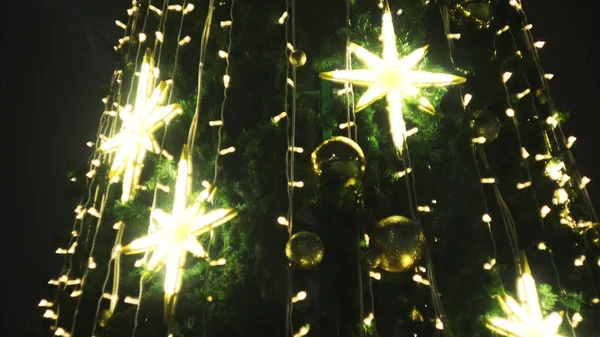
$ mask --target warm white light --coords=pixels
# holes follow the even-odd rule
[[[584,255],[582,255],[580,256],[574,260],[574,265],[577,267],[583,266],[584,263],[586,259],[586,256]]]
[[[463,107],[469,106],[468,105],[471,101],[473,96],[471,94],[467,93],[466,93],[463,98]]]
[[[352,122],[347,123],[343,123],[339,124],[339,128],[342,130],[355,125],[355,123],[351,121]]]
[[[218,54],[219,57],[224,59],[228,57],[228,53],[222,50],[220,50],[219,49]]]
[[[518,302],[510,296],[498,297],[500,306],[507,316],[507,318],[494,317],[489,320],[487,326],[494,332],[504,336],[527,337],[541,336],[546,337],[560,337],[558,330],[562,322],[562,316],[555,311],[545,318],[543,316],[538,297],[535,282],[530,274],[527,272],[521,275],[517,280]]]
[[[509,27],[510,26],[506,25],[505,26],[501,28],[501,29],[496,32],[496,35],[500,35],[509,29]]]
[[[229,154],[235,152],[235,147],[229,147],[224,149],[223,149],[219,151],[220,156],[221,155],[224,155]]]
[[[305,299],[306,299],[307,295],[308,294],[304,291],[300,291],[291,299],[292,303],[296,303]]]
[[[481,136],[479,137],[473,138],[472,142],[478,144],[482,144],[486,143],[487,139],[485,137]]]
[[[138,298],[134,298],[129,296],[126,296],[124,300],[124,303],[135,305],[139,305],[139,300]]]
[[[100,218],[101,215],[100,214],[94,207],[89,207],[91,208],[87,209],[87,213],[97,218]]]
[[[177,43],[181,46],[182,46],[189,43],[191,41],[191,37],[190,36],[186,36]]]
[[[353,42],[348,45],[349,50],[365,65],[366,69],[350,70],[338,70],[319,74],[321,78],[342,84],[349,83],[367,88],[366,92],[359,98],[355,108],[356,113],[383,97],[386,97],[388,115],[392,138],[398,154],[402,153],[405,137],[406,127],[402,111],[403,97],[417,97],[421,88],[446,86],[466,82],[465,78],[446,74],[430,73],[414,69],[424,57],[427,51],[427,47],[420,48],[399,60],[391,13],[387,8],[382,15],[381,41],[383,45],[381,58]],[[426,111],[431,113],[435,111],[428,106]]]
[[[69,337],[71,335],[65,331],[62,327],[58,327],[55,331],[54,335],[57,336]]]
[[[164,40],[164,34],[162,32],[158,31],[156,31],[155,34],[157,40],[162,43]]]
[[[307,324],[303,326],[295,333],[294,333],[293,337],[300,337],[304,336],[308,333],[310,329],[310,325],[308,324]]]
[[[547,160],[552,158],[553,157],[549,154],[536,154],[535,156],[535,160],[538,161]]]
[[[544,74],[544,76],[547,80],[551,80],[554,76],[554,74],[549,73],[545,73],[547,74]]]
[[[221,120],[216,120],[214,121],[209,121],[209,126],[221,126],[223,125],[223,121]]]
[[[95,143],[90,141],[89,140],[86,144],[87,146],[91,148],[92,147],[96,144]]]
[[[381,280],[381,274],[378,272],[370,271],[369,274],[370,277],[375,279],[377,280]]]
[[[231,80],[231,77],[227,74],[226,73],[223,77],[223,81],[225,89],[226,88],[228,88]]]
[[[138,79],[138,83],[134,107],[134,109],[120,108],[119,116],[123,123],[118,134],[102,143],[99,150],[106,153],[116,152],[109,174],[109,179],[112,181],[119,178],[123,174],[123,180],[121,202],[128,202],[135,192],[135,187],[139,185],[139,180],[146,151],[150,151],[159,154],[161,149],[153,134],[162,126],[169,123],[171,119],[183,111],[178,104],[164,105],[168,98],[172,84],[172,81],[162,81],[155,87],[157,71],[155,67],[151,49],[146,49]]]
[[[459,33],[452,33],[447,35],[448,39],[459,40],[461,36],[461,34]]]
[[[118,20],[115,21],[115,22],[117,26],[125,30],[126,28],[127,30],[127,26],[125,24]]]
[[[170,5],[166,8],[169,10],[176,11],[182,11],[183,9],[184,8],[180,5],[178,4],[176,5]]]
[[[490,223],[492,220],[491,216],[487,213],[482,216],[482,221],[486,223]]]
[[[228,20],[226,21],[221,21],[220,23],[220,27],[224,28],[225,27],[231,26],[232,25],[232,21]]]
[[[88,268],[91,269],[96,269],[97,265],[93,257],[89,257],[88,260]]]
[[[525,89],[525,90],[521,92],[516,95],[517,99],[521,99],[530,93],[532,91],[529,88]]]
[[[38,307],[52,307],[53,305],[53,303],[46,300],[47,299],[43,299],[38,303]]]
[[[300,188],[304,187],[304,182],[302,181],[292,181],[294,182],[289,182],[289,186]]]
[[[412,168],[407,168],[406,170],[400,171],[395,174],[395,178],[398,179],[403,177],[407,174],[411,173],[412,172]]]
[[[177,295],[181,289],[182,275],[180,269],[184,264],[188,252],[198,257],[206,258],[207,254],[204,248],[196,238],[201,235],[207,233],[237,216],[237,212],[230,209],[218,209],[207,211],[203,202],[199,200],[189,200],[191,182],[191,166],[190,151],[184,146],[178,166],[177,176],[174,193],[173,206],[170,214],[160,209],[155,209],[151,215],[152,219],[160,225],[160,230],[149,235],[135,240],[125,247],[120,248],[120,253],[131,254],[137,254],[152,251],[152,255],[145,265],[148,270],[155,270],[162,266],[165,273],[164,281],[165,303],[165,314],[169,315],[173,313]]]
[[[522,8],[519,0],[510,0],[509,3],[512,6],[516,9],[518,10],[522,10],[520,9]]]
[[[373,313],[369,313],[369,315],[363,319],[363,323],[368,326],[370,326],[371,325],[374,318],[374,314]]]
[[[502,80],[504,84],[505,83],[511,78],[512,74],[511,72],[504,72],[502,76]]]
[[[194,4],[190,3],[188,3],[188,5],[184,8],[183,13],[184,15],[189,13],[192,12],[195,8]]]
[[[560,188],[554,191],[553,203],[556,205],[562,204],[566,203],[569,199],[569,197],[567,192],[564,188]]]
[[[581,189],[585,188],[587,184],[591,182],[591,179],[586,176],[583,176],[581,179],[581,181],[579,187]]]
[[[540,242],[538,245],[538,249],[541,250],[546,250],[547,248],[546,244],[544,242]]]
[[[528,24],[524,26],[523,29],[523,30],[528,31],[526,30],[530,30],[534,27],[533,26],[532,24]]]
[[[440,318],[436,318],[436,322],[435,325],[436,329],[441,330],[445,329],[444,328],[444,325]]]
[[[514,110],[509,108],[510,109],[506,109],[506,114],[507,116],[512,118],[513,117],[515,116],[515,112]]]
[[[282,112],[278,115],[273,117],[272,120],[274,123],[278,123],[281,119],[286,117],[287,116],[287,112]]]
[[[535,47],[539,49],[543,48],[546,42],[542,41],[537,41],[533,44],[534,46]]]
[[[293,152],[298,153],[300,154],[304,152],[304,149],[301,147],[289,147],[288,150]]]
[[[419,274],[414,274],[413,277],[413,281],[418,282],[416,283],[421,283],[421,284],[429,286],[430,284],[430,282],[426,279],[425,279]]]
[[[551,209],[549,206],[545,205],[541,207],[540,212],[541,217],[544,218],[550,213]]]
[[[521,147],[521,155],[523,159],[527,159],[530,155],[527,150],[523,147]]]
[[[578,325],[583,319],[583,318],[580,313],[577,312],[573,314],[571,320],[571,326],[574,328],[576,328]]]
[[[496,178],[481,178],[481,183],[484,184],[494,184],[496,182],[495,179]]]
[[[283,12],[283,13],[278,20],[279,25],[280,24],[284,24],[286,19],[287,19],[288,15],[288,12],[287,11]]]
[[[574,144],[577,139],[577,138],[573,136],[569,136],[567,140],[567,145],[566,143],[567,148],[571,148]]]
[[[418,206],[417,208],[419,212],[431,212],[431,208],[429,206],[425,205],[426,206]]]
[[[144,42],[147,38],[146,34],[144,33],[139,33],[138,37],[139,41],[140,42]]]
[[[161,16],[163,14],[162,10],[161,10],[158,8],[152,5],[149,5],[149,9],[156,13],[157,15]]]
[[[58,315],[52,310],[50,309],[48,309],[44,312],[43,316],[44,318],[53,319],[51,320],[56,320],[58,319]]]

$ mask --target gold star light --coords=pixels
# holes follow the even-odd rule
[[[524,258],[525,272],[518,278],[517,283],[518,301],[506,294],[504,298],[498,297],[500,306],[508,318],[495,317],[490,319],[487,326],[494,332],[504,336],[519,337],[563,337],[557,333],[562,321],[562,316],[557,312],[553,312],[544,319],[539,301],[535,282],[531,274],[526,258]]]
[[[168,98],[172,83],[171,81],[161,81],[155,89],[154,85],[159,69],[154,67],[154,61],[150,50],[148,49],[145,54],[139,76],[135,104],[133,108],[129,106],[119,108],[119,116],[122,121],[121,131],[113,137],[107,140],[99,147],[99,151],[107,153],[116,152],[109,174],[109,178],[113,182],[118,181],[123,173],[123,183],[121,201],[126,202],[131,199],[139,182],[141,171],[145,157],[146,151],[161,153],[161,149],[153,134],[164,125],[169,123],[174,117],[183,111],[179,104],[164,105]]]
[[[340,83],[350,83],[368,88],[358,101],[355,111],[357,112],[386,95],[388,114],[393,141],[399,155],[402,153],[403,146],[406,135],[406,128],[402,113],[402,102],[403,96],[416,96],[421,88],[464,83],[466,79],[458,76],[413,70],[426,54],[427,46],[416,50],[399,60],[396,47],[396,38],[393,27],[392,17],[388,6],[385,11],[382,18],[382,39],[383,49],[381,58],[354,43],[350,43],[348,49],[368,68],[356,70],[338,70],[319,74],[321,78]],[[429,102],[422,105],[426,111],[433,114],[435,111]],[[421,101],[426,101],[423,97]]]
[[[182,271],[188,251],[198,257],[207,257],[206,251],[198,241],[197,236],[206,233],[230,220],[238,214],[233,209],[218,209],[207,212],[204,205],[207,200],[211,199],[215,191],[206,190],[188,207],[188,198],[191,187],[191,165],[188,148],[184,146],[178,168],[173,206],[171,215],[159,209],[153,212],[152,217],[159,224],[161,229],[157,232],[133,241],[128,245],[121,248],[120,252],[128,255],[153,251],[152,255],[146,265],[147,270],[155,270],[164,265],[165,269],[164,287],[165,305],[165,322],[174,314],[177,297],[182,283]]]

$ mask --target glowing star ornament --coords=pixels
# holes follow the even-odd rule
[[[403,97],[417,97],[420,88],[447,86],[466,82],[465,78],[453,75],[425,72],[414,69],[427,53],[427,46],[416,50],[400,59],[396,47],[396,36],[394,32],[391,12],[388,6],[385,11],[382,18],[382,39],[383,49],[381,58],[354,43],[350,43],[348,48],[368,69],[338,70],[319,74],[321,78],[339,83],[350,83],[368,88],[358,101],[355,109],[356,113],[383,97],[386,96],[388,114],[393,141],[399,155],[401,155],[406,135],[406,128],[403,116],[402,107]],[[436,113],[429,103],[424,106],[424,110],[430,113]]]
[[[210,211],[205,210],[205,202],[213,196],[215,191],[200,194],[200,197],[188,206],[188,198],[191,188],[191,163],[187,146],[184,146],[178,168],[173,206],[171,215],[159,209],[153,212],[152,217],[160,226],[160,230],[147,236],[135,240],[125,247],[121,248],[120,252],[129,255],[152,251],[152,255],[146,265],[147,270],[156,270],[163,265],[165,270],[164,286],[165,308],[165,319],[167,323],[174,313],[178,294],[182,283],[182,275],[187,253],[189,252],[198,257],[206,258],[207,254],[202,245],[198,242],[197,237],[221,225],[238,215],[233,209],[218,209]]]
[[[154,67],[154,62],[151,51],[148,49],[145,54],[139,76],[135,103],[134,107],[119,107],[119,114],[122,124],[120,132],[102,143],[98,150],[105,153],[116,152],[109,174],[111,181],[118,181],[121,175],[123,181],[121,201],[126,202],[132,198],[139,180],[145,156],[147,151],[159,154],[161,150],[160,146],[154,137],[154,133],[164,125],[169,123],[174,117],[183,111],[179,104],[164,105],[168,98],[172,84],[171,81],[161,81],[158,86],[154,87],[158,69]]]
[[[506,294],[504,298],[498,297],[499,305],[509,318],[503,318],[495,317],[490,319],[487,325],[489,329],[503,336],[524,337],[564,337],[558,334],[558,330],[563,320],[562,315],[557,312],[553,312],[544,319],[539,301],[535,282],[531,274],[526,258],[523,258],[525,270],[517,281],[518,301]]]

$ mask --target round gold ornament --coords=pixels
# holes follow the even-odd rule
[[[380,255],[379,267],[384,270],[390,272],[402,272],[411,268],[421,255],[422,248],[425,243],[425,238],[419,224],[403,216],[391,216],[382,220],[376,224],[371,236],[371,246],[376,253]]]
[[[479,29],[488,29],[493,18],[493,12],[492,5],[490,0],[462,0],[457,3],[449,5],[449,13],[452,20],[460,25],[472,24]]]
[[[311,160],[313,169],[318,176],[332,174],[337,176],[347,183],[352,184],[364,174],[365,170],[365,157],[363,152],[359,145],[351,139],[343,136],[337,136],[326,140],[318,146],[311,154]]]
[[[323,258],[324,254],[324,245],[321,239],[315,234],[307,231],[303,231],[295,234],[290,238],[286,245],[285,252],[288,259],[293,267],[299,269],[311,269],[319,265]]]
[[[487,110],[480,110],[475,113],[473,118],[471,122],[471,126],[473,130],[474,137],[484,137],[486,140],[486,142],[491,142],[495,140],[498,136],[500,131],[501,125],[499,119],[491,112]]]
[[[293,67],[299,67],[304,66],[307,60],[307,58],[306,54],[301,50],[297,49],[293,51],[292,51],[289,56],[289,61]]]

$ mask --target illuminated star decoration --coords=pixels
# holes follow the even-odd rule
[[[152,255],[146,265],[147,270],[156,270],[163,266],[165,270],[164,287],[165,311],[165,319],[167,323],[174,313],[178,294],[182,283],[182,270],[185,263],[187,252],[191,253],[195,256],[203,258],[208,257],[206,251],[196,238],[200,235],[206,233],[237,216],[237,212],[231,209],[218,209],[207,212],[205,205],[206,201],[210,201],[214,195],[216,189],[205,189],[192,204],[188,206],[188,200],[191,188],[191,163],[187,146],[184,146],[178,168],[173,205],[171,215],[159,209],[153,210],[152,217],[159,225],[160,229],[156,232],[135,240],[128,245],[121,248],[120,252],[128,255],[153,251]]]
[[[413,97],[417,96],[420,88],[435,87],[464,83],[466,79],[458,76],[413,70],[426,54],[427,46],[414,51],[407,56],[399,59],[396,47],[396,36],[394,32],[392,17],[388,6],[382,16],[382,39],[383,49],[381,58],[354,43],[350,43],[348,48],[368,69],[338,70],[319,74],[321,78],[339,83],[349,83],[368,88],[358,101],[354,111],[358,112],[386,95],[388,114],[393,141],[399,155],[401,155],[406,134],[406,128],[402,111],[402,96]],[[434,115],[436,109],[422,96],[421,101],[421,108]]]
[[[145,54],[139,76],[135,104],[133,108],[129,106],[119,108],[119,116],[122,122],[121,130],[113,137],[102,143],[98,150],[105,153],[116,152],[109,174],[109,179],[113,182],[117,182],[123,173],[123,183],[121,201],[126,202],[132,198],[138,185],[141,172],[146,153],[148,151],[160,154],[161,149],[153,134],[164,125],[169,123],[174,117],[183,111],[179,104],[164,105],[168,98],[173,81],[162,81],[154,88],[155,80],[158,74],[158,68],[154,68],[154,61],[150,50],[148,49]]]
[[[508,318],[495,317],[490,319],[487,325],[489,329],[500,335],[518,337],[564,337],[558,334],[558,330],[562,322],[563,318],[558,312],[553,312],[544,319],[539,301],[535,282],[532,276],[526,259],[522,259],[525,261],[525,272],[518,278],[517,282],[518,302],[510,296],[505,295],[505,298],[498,297],[499,304]]]

